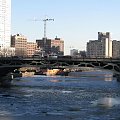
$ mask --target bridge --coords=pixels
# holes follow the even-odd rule
[[[12,58],[0,58],[0,77],[6,76],[8,73],[13,72],[14,69],[17,69],[23,67],[38,67],[42,69],[43,68],[55,68],[72,69],[77,69],[75,68],[80,69],[82,67],[90,67],[102,69],[107,69],[113,71],[118,77],[119,79],[120,73],[120,59],[115,59],[109,58],[111,59],[105,58],[81,58],[77,59],[73,58],[59,58],[55,59],[51,58],[47,58],[43,59],[39,58],[14,58],[10,57]]]
[[[50,57],[46,58],[19,58],[15,57],[17,58],[11,57],[0,57],[0,63],[5,63],[16,62],[17,60],[17,64],[20,63],[28,63],[34,61],[41,62],[39,61],[44,62],[57,62],[55,61],[61,62],[65,62],[71,64],[79,64],[81,62],[89,62],[87,63],[93,62],[91,63],[95,62],[96,64],[96,62],[101,63],[111,63],[120,64],[120,58],[116,59],[118,58],[72,58],[70,57],[66,58],[68,57],[63,58],[65,57],[62,57],[58,58],[60,57],[56,58],[48,58]]]
[[[85,66],[84,63],[86,63],[86,65],[90,67],[94,66],[97,67],[101,67],[99,68],[106,66],[104,65],[112,64],[110,65],[114,64],[118,66],[117,67],[120,67],[120,59],[104,58],[43,58],[45,59],[41,58],[21,58],[5,57],[1,57],[0,60],[0,68],[4,69],[1,71],[6,71],[8,68],[7,67],[12,70],[12,68],[15,69],[13,68],[27,67],[38,66],[42,68],[52,68],[56,66],[61,67],[59,66],[63,67],[68,66],[80,65],[80,64],[84,66]],[[111,69],[110,67],[107,69]],[[115,68],[118,71],[116,67]],[[0,75],[2,75],[1,73]]]

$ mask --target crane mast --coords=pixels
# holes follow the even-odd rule
[[[44,23],[44,39],[48,38],[46,36],[46,22],[49,21],[54,21],[54,19],[43,19]]]
[[[47,39],[46,32],[46,27],[47,21],[54,21],[54,19],[50,19],[46,18],[42,20],[33,19],[35,20],[33,21],[43,21],[44,23],[44,35],[43,40],[44,50],[45,52],[47,48],[45,47],[47,47],[46,43]]]
[[[47,21],[54,21],[54,19],[50,19],[46,18],[45,19],[41,20],[43,19],[35,19],[32,21],[43,21],[44,23],[44,39],[48,38],[46,36],[46,25]]]
[[[54,21],[54,19],[50,19],[46,18],[44,20],[43,18],[44,26],[44,36],[43,40],[44,44],[44,50],[45,52],[47,48],[46,43],[47,39],[46,34],[46,25],[47,21]]]

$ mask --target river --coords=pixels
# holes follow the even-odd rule
[[[109,76],[110,75],[99,77],[101,76],[83,76],[79,77],[51,76],[45,76],[35,75],[37,76],[30,77],[26,77],[18,78],[14,80],[11,87],[9,88],[0,88],[0,120],[120,120],[120,83],[116,81],[116,78]]]

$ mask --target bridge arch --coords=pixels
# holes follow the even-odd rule
[[[81,63],[77,65],[79,66],[77,67],[94,67],[96,66],[91,63]]]
[[[105,69],[111,70],[119,73],[120,73],[120,68],[117,64],[109,63],[106,65],[102,67]]]
[[[51,65],[53,66],[70,66],[68,63],[64,62],[57,62],[53,64]]]
[[[33,61],[28,65],[44,65],[44,63],[42,62]]]

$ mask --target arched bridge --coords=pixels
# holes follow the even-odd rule
[[[18,58],[0,58],[0,77],[2,77],[6,75],[10,72],[11,72],[15,69],[17,69],[23,67],[31,67],[48,68],[68,68],[72,69],[76,67],[78,68],[85,67],[89,67],[103,69],[108,69],[112,71],[116,74],[120,74],[120,60],[112,59],[86,59],[88,58],[84,59],[41,59],[35,58],[37,59],[29,58],[20,59]]]
[[[33,61],[31,63],[25,64],[27,63],[23,64],[19,64],[16,62],[13,63],[13,62],[6,64],[0,64],[0,76],[4,76],[10,72],[13,72],[14,69],[17,69],[23,67],[29,67],[27,68],[32,67],[37,67],[42,69],[43,68],[47,68],[45,69],[49,68],[53,69],[54,68],[60,68],[64,69],[68,68],[70,69],[74,69],[79,68],[77,69],[84,68],[92,68],[103,69],[107,69],[112,71],[116,74],[120,74],[120,68],[117,64],[109,63],[105,64],[104,66],[96,63],[97,64],[91,63],[87,63],[83,62],[79,64],[75,65],[71,65],[65,62],[57,62],[50,64],[52,63],[46,63],[39,61],[41,62]]]

